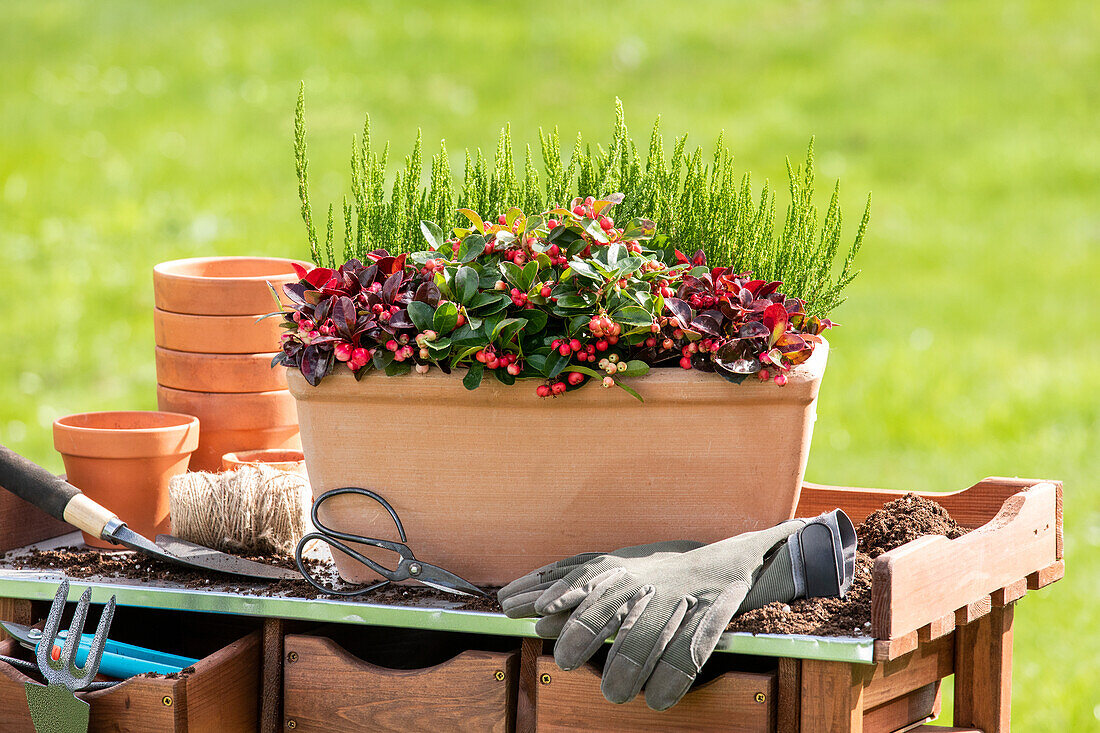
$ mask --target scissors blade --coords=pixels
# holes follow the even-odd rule
[[[41,632],[31,627],[16,623],[0,621],[0,626],[11,636],[27,649],[34,650],[41,639]],[[37,632],[36,636],[31,635],[32,630]]]
[[[442,591],[462,595],[487,596],[484,592],[464,579],[440,567],[424,563],[418,561],[422,568],[420,573],[413,578],[419,582]]]

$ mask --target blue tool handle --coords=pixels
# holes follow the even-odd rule
[[[119,642],[107,640],[101,659],[99,672],[104,675],[123,679],[148,672],[154,672],[163,674],[178,673],[184,668],[195,665],[197,659],[161,652]],[[83,667],[88,655],[93,635],[86,634],[82,636],[76,652],[76,664]],[[65,632],[60,632],[59,637],[64,638]]]

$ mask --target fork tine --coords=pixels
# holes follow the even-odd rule
[[[37,645],[36,658],[39,668],[45,675],[47,670],[53,670],[50,658],[54,640],[58,633],[61,619],[67,599],[69,588],[68,580],[64,578],[58,588],[54,600],[51,605],[47,620],[44,628],[41,642]]]
[[[93,678],[97,673],[102,653],[106,644],[108,631],[112,622],[116,604],[116,597],[112,595],[108,602],[104,605],[90,649],[83,668],[83,676],[87,679]]]
[[[76,653],[83,630],[89,608],[91,595],[91,589],[87,587],[81,596],[76,606],[70,627],[67,633],[61,655],[60,661],[64,669],[66,669],[77,678],[81,676],[75,663]]]

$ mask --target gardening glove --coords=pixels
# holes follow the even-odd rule
[[[647,702],[652,709],[665,710],[685,694],[748,592],[755,574],[768,556],[810,520],[795,519],[766,530],[744,534],[691,551],[635,561],[630,569],[597,558],[581,564],[545,591],[535,602],[534,611],[548,616],[576,606],[562,630],[555,648],[555,659],[562,669],[573,669],[587,660],[612,635],[619,632],[605,662],[602,689],[607,700],[620,703],[633,699],[645,684]]]
[[[535,601],[551,586],[585,563],[596,561],[601,563],[601,568],[621,567],[625,570],[631,570],[643,563],[669,555],[676,555],[704,546],[704,543],[688,540],[672,540],[627,547],[608,553],[591,552],[579,554],[544,566],[513,581],[499,590],[497,596],[503,611],[510,618],[536,617]],[[555,638],[569,616],[572,606],[540,619],[536,626],[536,633],[545,638]]]

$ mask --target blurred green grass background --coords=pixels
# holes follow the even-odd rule
[[[6,343],[0,354],[0,441],[58,471],[49,424],[65,412],[154,407],[151,267],[170,258],[219,254],[307,255],[297,207],[291,148],[292,111],[299,80],[305,80],[315,202],[337,200],[345,192],[348,144],[369,110],[377,139],[392,139],[396,156],[405,156],[421,126],[429,152],[445,136],[456,166],[462,146],[493,148],[500,125],[510,119],[517,142],[537,143],[538,125],[603,140],[611,128],[613,98],[622,97],[634,135],[644,139],[659,112],[667,138],[685,131],[708,148],[722,128],[741,168],[785,185],[784,156],[799,158],[811,133],[817,136],[821,206],[839,176],[852,233],[867,190],[875,192],[871,232],[859,263],[862,272],[839,311],[807,479],[826,483],[928,490],[959,489],[986,475],[1014,475],[1065,480],[1067,579],[1022,601],[1015,619],[1014,720],[1017,731],[1095,730],[1100,711],[1096,672],[1100,533],[1100,345],[1100,255],[1100,45],[1100,9],[1087,2],[610,3],[215,3],[37,2],[0,5],[0,44],[6,51],[0,108],[0,242],[6,293]]]

